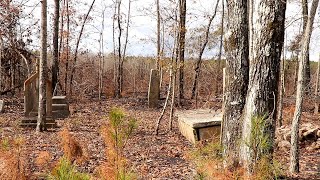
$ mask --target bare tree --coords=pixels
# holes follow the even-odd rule
[[[228,17],[227,32],[225,36],[226,62],[226,73],[225,82],[226,84],[224,97],[225,101],[223,104],[224,113],[223,120],[222,144],[224,148],[223,155],[226,157],[225,160],[227,166],[236,166],[239,162],[239,153],[238,149],[239,147],[238,140],[240,139],[241,131],[241,116],[245,103],[249,73],[249,66],[248,57],[249,53],[248,32],[248,19],[247,15],[248,9],[246,0],[227,0]],[[236,13],[240,11],[240,14]]]
[[[196,95],[197,90],[198,86],[198,78],[200,74],[201,67],[202,61],[202,56],[208,43],[209,39],[210,28],[213,20],[215,18],[217,10],[218,5],[220,0],[217,0],[213,15],[210,17],[208,23],[206,27],[205,35],[205,39],[203,43],[199,52],[198,58],[196,62],[195,73],[193,85],[191,99],[195,99],[194,98]]]
[[[36,133],[41,131],[45,128],[46,110],[46,89],[47,69],[47,2],[46,0],[42,0],[41,21],[41,48],[40,55],[39,76],[39,98],[38,117],[36,129]]]
[[[305,81],[306,76],[305,74],[307,63],[307,57],[308,59],[310,40],[313,28],[314,19],[317,9],[319,1],[320,0],[313,0],[311,7],[311,10],[307,21],[306,28],[303,35],[302,40],[301,52],[299,56],[299,66],[297,86],[296,103],[294,115],[292,123],[291,138],[290,162],[290,169],[289,167],[290,172],[294,173],[299,172],[299,144],[298,146],[299,139],[298,135],[299,127],[301,116],[301,109],[303,101],[303,97],[306,86]]]
[[[115,5],[115,11],[114,18],[116,18],[117,22],[118,35],[117,40],[117,58],[115,58],[116,62],[115,63],[115,95],[116,99],[121,97],[121,93],[123,89],[123,67],[126,56],[126,52],[127,48],[129,31],[130,20],[131,4],[131,0],[128,1],[128,10],[125,33],[125,40],[123,43],[121,40],[123,37],[123,27],[122,29],[123,22],[122,24],[121,6],[122,0],[116,0]],[[114,51],[115,49],[115,37],[114,39]],[[115,35],[115,25],[114,28],[113,32]],[[123,49],[122,47],[123,44]]]
[[[92,9],[95,2],[95,0],[93,0],[83,20],[83,21],[80,32],[79,31],[79,35],[77,39],[75,51],[73,62],[72,71],[70,77],[70,86],[69,91],[70,89],[70,95],[72,95],[73,79],[76,69],[76,65],[78,56],[78,51],[81,39],[84,29],[86,23],[90,13]]]

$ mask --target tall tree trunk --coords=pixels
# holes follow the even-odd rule
[[[40,55],[39,76],[39,98],[38,117],[36,131],[37,132],[42,131],[44,127],[45,129],[46,109],[46,89],[47,69],[47,0],[42,0],[41,25],[41,50]]]
[[[277,115],[276,119],[279,124],[279,127],[283,126],[282,125],[282,115],[283,105],[284,87],[284,83],[285,61],[285,46],[283,46],[283,53],[282,58],[280,64],[280,80],[278,84],[278,93],[277,110]]]
[[[224,107],[222,140],[223,150],[223,155],[225,158],[225,162],[226,166],[237,166],[239,159],[239,147],[238,140],[240,139],[241,131],[241,117],[245,101],[249,76],[249,66],[248,57],[249,53],[248,32],[248,19],[247,15],[248,11],[246,0],[227,0],[228,17],[227,30],[225,37],[226,63],[226,73],[225,82],[226,84],[224,97],[225,101],[223,104]]]
[[[296,103],[294,115],[292,123],[291,138],[290,162],[290,167],[289,169],[291,173],[294,173],[299,172],[299,144],[298,146],[299,138],[299,134],[298,133],[302,110],[301,111],[303,101],[303,97],[305,88],[305,74],[307,63],[307,54],[309,54],[309,45],[313,27],[314,19],[317,9],[319,1],[320,0],[313,0],[311,7],[310,15],[308,17],[306,28],[303,35],[302,41],[301,52],[299,56],[299,66],[298,79],[296,99]]]
[[[195,73],[193,85],[191,99],[194,99],[198,86],[198,80],[200,73],[202,61],[202,56],[209,40],[209,38],[210,28],[213,20],[216,15],[218,5],[220,0],[217,0],[213,15],[209,18],[209,20],[208,24],[206,28],[205,35],[205,40],[201,47],[198,57],[197,61],[196,62]]]
[[[311,78],[310,65],[309,53],[309,49],[306,55],[306,65],[305,76],[306,92],[308,94],[312,92],[310,92],[311,88],[310,82]],[[302,8],[303,24],[303,33],[302,31],[303,35],[306,29],[308,18],[308,0],[302,0],[301,2]],[[301,43],[301,47],[302,49],[302,45]]]
[[[159,38],[161,38],[160,34],[161,32],[160,25],[161,27],[160,6],[159,0],[156,0],[156,2],[157,10],[156,8],[157,14],[157,54],[156,67],[160,72],[160,61],[161,53],[160,55],[161,43],[161,39]]]
[[[70,93],[70,97],[72,94],[73,80],[74,74],[75,76],[76,66],[77,60],[79,47],[81,38],[84,30],[84,27],[91,11],[95,2],[95,0],[93,0],[89,8],[88,12],[87,12],[82,24],[81,29],[79,33],[78,39],[77,39],[75,52],[73,62],[72,71],[70,75],[70,89],[69,87]]]
[[[2,61],[3,47],[3,40],[1,36],[0,37],[0,92],[2,92],[2,83],[3,79],[2,72]]]
[[[54,0],[55,4],[54,16],[53,31],[53,53],[52,72],[52,92],[55,93],[56,85],[57,87],[59,68],[59,51],[58,47],[59,29],[59,14],[60,4],[60,0]]]
[[[284,38],[284,27],[285,17],[286,1],[272,0],[268,1],[262,0],[256,0],[250,8],[254,7],[252,21],[255,26],[253,26],[252,37],[250,40],[252,43],[252,50],[249,51],[249,57],[254,59],[250,59],[249,82],[245,106],[243,110],[243,122],[241,150],[241,160],[245,168],[251,173],[255,164],[262,154],[254,154],[253,150],[250,146],[253,142],[250,141],[251,138],[257,138],[251,136],[252,128],[252,117],[264,118],[266,126],[262,131],[269,136],[271,142],[272,144],[274,139],[276,116],[277,88],[279,77],[279,71],[281,54]],[[267,152],[272,153],[274,149],[270,148]]]
[[[118,47],[117,51],[118,55],[117,71],[116,82],[116,92],[115,96],[116,98],[120,98],[121,96],[121,76],[122,76],[121,72],[122,67],[121,66],[122,62],[121,64],[122,57],[121,50],[121,38],[122,34],[121,19],[120,17],[121,13],[120,9],[121,7],[121,0],[117,0],[116,2],[117,6],[116,11],[117,9],[117,21],[119,33],[118,36]]]
[[[70,35],[70,19],[69,4],[69,0],[65,0],[66,7],[67,19],[67,29],[66,46],[66,56],[65,73],[65,88],[64,92],[66,96],[67,94],[68,80],[69,64],[69,59],[70,55],[69,57],[70,49],[69,45]]]
[[[180,30],[179,37],[179,103],[181,106],[181,100],[184,99],[184,61],[185,47],[185,43],[186,25],[185,27],[186,21],[186,0],[179,0],[179,9],[180,15],[179,32]]]
[[[317,64],[316,82],[315,93],[314,92],[315,98],[315,105],[314,114],[317,115],[319,111],[319,96],[318,98],[319,94],[319,83],[320,67],[320,57]]]

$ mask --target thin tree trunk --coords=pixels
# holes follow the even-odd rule
[[[319,1],[320,0],[313,0],[309,17],[308,18],[306,28],[303,35],[301,52],[299,56],[299,66],[298,79],[296,99],[296,103],[294,115],[292,123],[291,135],[291,139],[290,162],[290,167],[289,169],[291,173],[295,173],[299,172],[299,144],[298,146],[299,138],[299,134],[298,134],[302,110],[303,97],[306,85],[304,82],[305,82],[305,74],[307,63],[307,59],[308,57],[310,40],[312,32],[313,27],[314,19],[317,9]]]
[[[36,131],[37,132],[42,131],[44,127],[45,129],[46,109],[46,91],[47,67],[46,69],[47,63],[47,2],[46,0],[42,0],[41,24],[41,50],[40,55],[39,76],[39,98],[38,117]]]
[[[319,89],[319,83],[320,67],[320,58],[319,58],[317,67],[316,80],[315,95],[315,105],[314,114],[317,115],[319,111],[319,99],[318,95]]]
[[[122,77],[121,71],[122,67],[121,66],[121,58],[122,60],[121,53],[121,38],[122,34],[121,19],[120,17],[121,13],[120,9],[121,7],[121,0],[118,0],[117,3],[117,20],[119,33],[118,36],[118,59],[117,76],[116,81],[117,79],[116,91],[116,95],[115,93],[116,98],[120,98],[121,96],[121,75]]]
[[[201,47],[198,58],[196,63],[195,72],[194,80],[193,85],[191,99],[194,99],[198,86],[198,78],[200,74],[202,60],[202,56],[209,40],[209,38],[210,28],[213,20],[216,15],[218,5],[220,0],[217,0],[217,1],[213,15],[210,18],[208,24],[206,28],[205,35],[205,40]]]
[[[249,78],[248,89],[246,99],[246,103],[244,107],[242,116],[243,120],[242,135],[242,141],[240,151],[240,158],[246,170],[250,173],[253,171],[257,160],[261,157],[262,153],[255,154],[250,144],[254,143],[249,140],[257,137],[252,137],[252,117],[263,118],[267,126],[261,131],[267,133],[271,144],[274,140],[276,116],[277,91],[279,76],[280,62],[281,54],[284,38],[284,27],[285,17],[286,1],[270,0],[271,1],[260,0],[256,0],[251,8],[256,7],[253,11],[253,23],[254,25],[252,33],[253,33],[251,41],[253,46],[251,51],[249,52],[250,62]],[[266,155],[270,154],[274,151],[271,145],[270,149],[265,149]]]
[[[69,57],[70,49],[69,45],[70,35],[70,19],[69,4],[69,0],[66,0],[67,22],[67,32],[66,47],[67,45],[66,49],[67,53],[66,51],[66,56],[65,73],[65,95],[67,95],[68,80],[69,64]]]
[[[117,8],[117,4],[115,2],[114,7],[114,11],[112,28],[113,47],[113,53],[114,65],[113,74],[114,78],[113,76],[114,90],[114,97],[117,97],[118,90],[117,81],[117,64],[116,51],[116,47],[115,30],[115,20]]]
[[[0,37],[0,93],[2,90],[2,83],[3,79],[2,72],[2,61],[3,47],[3,40],[1,36]]]
[[[128,41],[129,30],[130,20],[131,4],[131,0],[129,0],[128,9],[128,14],[126,28],[125,41],[124,45],[123,52],[121,60],[121,66],[120,71],[121,69],[120,76],[120,93],[122,93],[123,89],[124,78],[123,76],[124,62],[126,57],[126,53]]]
[[[309,91],[311,90],[310,83],[311,77],[310,66],[309,53],[309,49],[308,52],[306,55],[306,64],[305,77],[306,91],[304,91],[308,94],[312,93]],[[303,24],[303,31],[302,33],[303,35],[306,29],[308,17],[308,0],[302,0],[301,3],[302,8]],[[302,48],[302,43],[301,46]]]
[[[180,31],[179,36],[179,102],[180,106],[182,104],[181,100],[184,99],[184,63],[185,45],[185,41],[186,29],[185,25],[186,21],[186,0],[179,0],[179,10],[180,14],[179,31]]]
[[[277,119],[276,117],[278,124],[279,122],[279,127],[283,126],[282,125],[282,115],[283,105],[284,87],[284,77],[285,59],[285,55],[284,50],[285,52],[285,46],[283,46],[283,53],[282,58],[280,64],[280,80],[278,84],[278,94],[277,111]]]
[[[56,85],[57,87],[59,68],[59,51],[58,47],[59,29],[59,14],[60,4],[60,0],[54,0],[55,4],[54,16],[53,31],[53,53],[52,72],[52,92],[55,93]]]
[[[157,136],[159,132],[159,128],[160,122],[161,120],[164,115],[166,109],[170,96],[171,90],[171,86],[173,81],[172,80],[172,66],[171,64],[170,71],[170,80],[169,84],[166,98],[165,103],[159,118],[158,119],[156,125],[155,132]]]
[[[89,8],[88,12],[87,12],[82,24],[80,32],[76,43],[76,47],[74,57],[72,71],[70,77],[70,89],[69,87],[70,92],[70,96],[72,95],[73,79],[73,78],[75,74],[77,61],[78,53],[79,46],[81,38],[83,33],[84,27],[91,11],[95,2],[95,0],[93,0]]]
[[[221,32],[219,46],[219,50],[217,66],[216,81],[217,82],[222,82],[218,79],[221,77],[221,73],[224,73],[220,70],[222,70],[221,65],[222,52],[223,44],[224,27],[224,22],[225,12],[224,1],[225,0],[221,1],[222,9],[221,26]],[[216,91],[215,89],[216,95],[220,95],[219,88],[220,90],[221,84],[222,83],[216,83]]]
[[[228,17],[227,32],[225,37],[226,63],[226,73],[225,82],[226,84],[224,98],[225,100],[223,104],[224,113],[223,118],[223,132],[222,136],[223,154],[225,158],[225,166],[236,167],[239,163],[239,146],[237,142],[240,138],[241,132],[241,120],[240,120],[245,102],[247,87],[249,76],[249,66],[248,57],[249,53],[248,30],[247,4],[246,0],[227,0]]]
[[[156,66],[157,70],[161,71],[160,70],[160,59],[161,55],[160,53],[161,45],[160,47],[161,43],[160,34],[161,32],[160,25],[161,27],[160,6],[159,0],[156,0],[156,2],[157,10],[156,8],[157,14],[157,55]]]

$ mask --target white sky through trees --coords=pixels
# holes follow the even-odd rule
[[[129,42],[127,50],[127,55],[156,56],[156,12],[155,0],[132,0],[131,21],[129,31]],[[113,0],[96,0],[94,8],[90,15],[92,18],[85,27],[84,33],[80,45],[80,51],[89,50],[89,52],[99,52],[99,34],[101,30],[102,14],[102,9],[106,8],[105,15],[104,44],[105,44],[104,53],[110,53],[113,51],[112,44],[112,32]],[[211,1],[205,0],[187,0],[187,26],[186,45],[190,50],[195,37],[190,37],[191,31],[196,28],[207,26],[208,18],[213,12],[216,0]],[[40,0],[14,0],[15,3],[22,4],[24,14],[30,14],[30,18],[21,22],[22,26],[32,27],[33,45],[32,49],[38,49],[39,40],[40,12]],[[286,33],[285,37],[287,41],[285,42],[288,46],[290,42],[302,29],[302,20],[301,16],[302,9],[298,0],[293,0],[288,2],[287,8]],[[315,19],[314,32],[311,39],[310,50],[310,60],[314,61],[318,61],[320,49],[320,35],[319,10]],[[92,0],[70,0],[76,12],[76,19],[79,15],[83,15],[87,12]],[[48,18],[48,39],[48,44],[52,45],[51,35],[52,37],[53,12],[54,4],[53,0],[48,0],[48,9],[49,13]],[[169,0],[160,0],[160,5],[164,14],[170,14],[170,9],[175,7]],[[212,58],[216,56],[219,44],[215,44],[215,48],[205,50],[204,58]],[[220,26],[221,12],[221,4],[211,29],[212,33]],[[165,51],[171,54],[170,45],[174,40],[167,35],[165,36],[166,46]],[[78,26],[71,30],[74,40],[78,35],[81,23],[78,19]],[[124,18],[127,13],[128,0],[122,0],[122,11]],[[194,52],[188,51],[187,47],[186,57],[194,57],[198,50],[194,48]],[[290,52],[286,51],[287,59],[291,56]],[[30,25],[36,23],[34,27]],[[308,3],[310,7],[311,2]],[[73,45],[71,41],[71,46]]]

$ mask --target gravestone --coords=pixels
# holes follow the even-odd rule
[[[3,113],[4,111],[4,101],[2,100],[0,100],[0,113]]]
[[[39,103],[39,73],[37,72],[27,79],[24,83],[24,113],[26,117],[35,116],[37,116]],[[46,110],[47,116],[52,116],[52,100],[51,81],[47,79],[46,84]]]
[[[194,110],[186,110],[177,112],[176,115],[178,118],[178,126],[180,131],[182,135],[186,137],[190,142],[195,143],[198,141],[206,140],[210,140],[219,142],[221,130],[222,112],[221,110],[214,111],[209,109],[198,109]]]
[[[158,106],[159,97],[160,91],[160,80],[159,71],[155,69],[151,69],[149,85],[148,94],[148,104],[149,108],[157,108]]]

